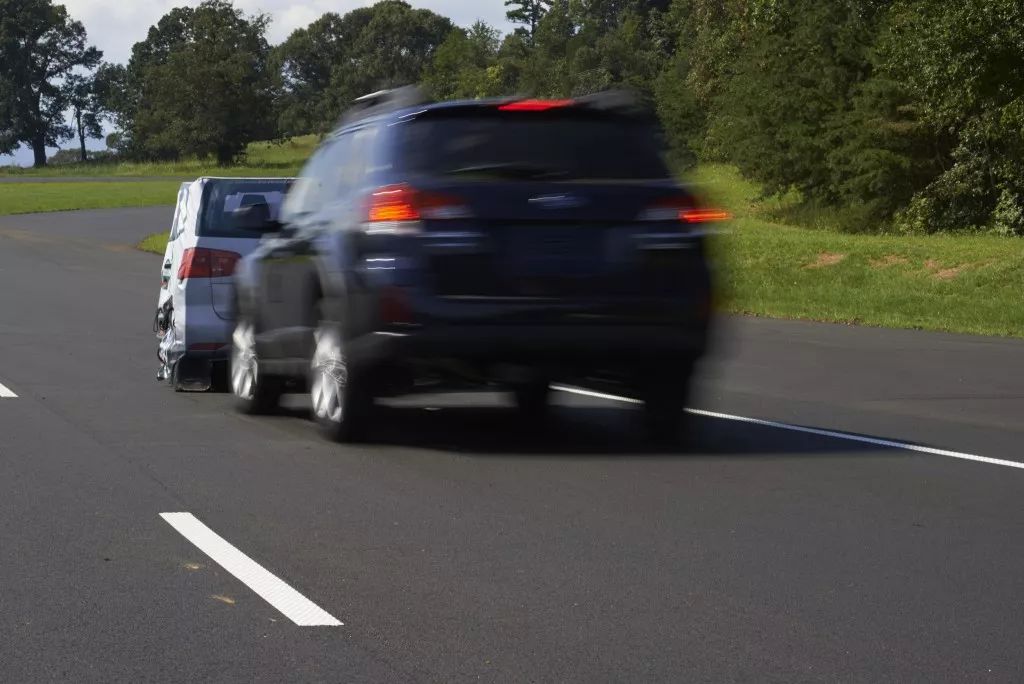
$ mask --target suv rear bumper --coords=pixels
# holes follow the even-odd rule
[[[697,330],[655,325],[622,326],[578,325],[444,325],[403,332],[377,331],[349,342],[349,355],[358,364],[406,359],[452,359],[481,362],[587,364],[611,362],[628,364],[643,360],[692,359],[701,356],[707,347],[708,332],[704,329]]]

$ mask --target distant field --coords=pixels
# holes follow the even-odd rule
[[[67,177],[76,176],[99,177],[133,177],[148,176],[159,177],[192,178],[203,175],[222,176],[290,176],[295,174],[318,144],[319,137],[310,135],[295,138],[281,142],[262,142],[250,144],[246,155],[239,165],[221,167],[211,160],[183,160],[178,162],[146,163],[127,162],[115,164],[78,164],[50,166],[42,169],[24,169],[13,167],[0,167],[0,177]]]
[[[209,161],[193,160],[173,163],[143,164],[138,163],[67,165],[55,166],[42,169],[16,169],[9,167],[0,169],[0,177],[12,177],[26,182],[0,183],[0,215],[100,208],[134,207],[173,204],[181,181],[205,175],[222,176],[294,176],[318,143],[317,136],[305,136],[287,141],[254,143],[250,145],[243,166],[219,167]],[[88,180],[72,182],[30,182],[35,178],[83,178]],[[118,182],[118,178],[151,178],[152,180]]]
[[[103,208],[155,206],[174,203],[180,183],[176,181],[105,182],[78,182],[18,183],[0,184],[0,215]]]
[[[699,168],[690,178],[704,185],[710,197],[736,214],[729,233],[716,241],[713,248],[722,269],[722,307],[727,311],[765,316],[1024,337],[1024,240],[994,236],[950,235],[922,236],[888,235],[851,235],[833,231],[799,228],[774,222],[771,217],[782,207],[778,200],[759,201],[757,189],[728,166],[710,165]]]

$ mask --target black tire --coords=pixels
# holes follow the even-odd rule
[[[345,340],[338,325],[322,322],[317,327],[314,337],[314,351],[311,359],[308,383],[313,417],[323,435],[329,440],[341,443],[363,441],[367,436],[374,400],[370,386],[365,377],[352,367],[346,354]]]
[[[282,393],[282,385],[280,379],[265,375],[260,372],[259,360],[255,349],[255,330],[252,321],[239,315],[232,338],[232,349],[229,364],[230,383],[236,406],[240,412],[251,415],[270,413],[278,407]]]
[[[170,368],[168,380],[168,384],[174,392],[178,393],[185,392],[179,376],[179,364],[176,363]]]
[[[213,363],[211,369],[211,392],[220,394],[232,392],[232,388],[230,370],[230,360],[225,363]]]
[[[549,401],[551,392],[549,382],[538,380],[531,382],[527,382],[515,385],[512,390],[516,406],[522,418],[533,421],[542,421],[548,417],[550,405]]]
[[[647,434],[650,440],[658,445],[672,447],[684,445],[690,435],[688,417],[684,410],[689,399],[692,373],[692,364],[684,367],[662,372],[652,371],[644,375],[640,382],[640,393],[644,403],[644,417]]]

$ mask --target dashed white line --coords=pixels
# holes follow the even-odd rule
[[[339,626],[343,624],[297,591],[218,535],[188,512],[160,513],[165,521],[207,555],[297,625],[302,626]]]
[[[1020,469],[1024,469],[1024,462],[999,459],[966,453],[923,446],[915,444],[817,428],[807,427],[780,422],[689,408],[684,410],[690,414],[771,428],[884,447],[965,460]],[[553,385],[552,389],[573,394],[626,403],[637,404],[643,403],[636,399],[561,385]]]
[[[0,398],[18,398],[18,395],[0,382]]]

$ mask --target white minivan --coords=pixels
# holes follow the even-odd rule
[[[166,250],[161,265],[161,288],[154,328],[159,340],[158,354],[161,364],[157,378],[169,381],[176,390],[204,391],[226,378],[234,320],[234,296],[232,276],[237,261],[256,247],[262,235],[261,228],[278,218],[281,205],[292,182],[290,178],[220,178],[204,177],[181,185]]]

